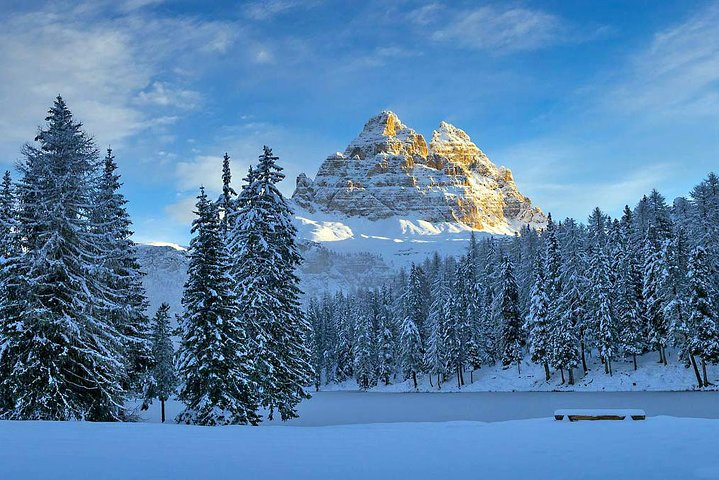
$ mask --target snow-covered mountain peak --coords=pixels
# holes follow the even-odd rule
[[[375,221],[395,218],[439,224],[457,223],[470,229],[495,233],[512,233],[527,225],[540,228],[546,221],[544,214],[520,193],[509,170],[495,166],[464,131],[446,122],[441,122],[438,130],[434,131],[429,148],[423,136],[402,123],[397,115],[390,111],[384,111],[368,120],[361,132],[342,153],[331,154],[321,165],[314,181],[303,175],[299,177],[293,199],[304,211],[297,214],[314,225],[313,216],[322,212],[324,221],[333,216],[357,217]]]
[[[378,154],[403,155],[427,155],[427,145],[424,137],[402,123],[398,116],[390,111],[382,111],[381,113],[369,119],[361,132],[348,146],[342,155],[343,157],[364,159]]]

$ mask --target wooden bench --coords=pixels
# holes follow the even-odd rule
[[[571,422],[587,420],[593,421],[600,420],[646,420],[646,413],[640,409],[559,409],[554,412],[554,418],[559,421],[563,421],[565,417]]]

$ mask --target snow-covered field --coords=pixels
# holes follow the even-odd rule
[[[321,427],[203,427],[149,424],[107,424],[43,422],[0,422],[0,478],[7,479],[191,479],[396,479],[410,478],[414,480],[460,478],[507,479],[667,479],[719,478],[719,460],[715,454],[719,420],[664,417],[651,417],[645,421],[560,423],[550,418],[489,423],[471,422],[370,424]]]

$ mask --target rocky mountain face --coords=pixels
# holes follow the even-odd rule
[[[399,216],[407,216],[429,222],[444,222],[459,223],[473,229],[497,233],[512,233],[527,224],[536,228],[545,226],[546,220],[544,214],[519,192],[510,170],[504,167],[498,167],[475,145],[464,131],[446,122],[441,122],[438,129],[433,132],[429,146],[423,136],[403,124],[394,112],[385,111],[367,121],[360,135],[352,141],[344,151],[329,156],[320,167],[313,182],[304,173],[298,177],[296,190],[292,198],[297,205],[311,213],[319,212],[378,220]]]

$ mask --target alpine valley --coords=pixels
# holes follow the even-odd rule
[[[546,225],[545,214],[520,192],[509,168],[496,166],[472,141],[465,131],[442,121],[428,144],[423,135],[403,124],[395,113],[385,110],[367,121],[359,135],[342,151],[330,155],[321,165],[313,180],[303,173],[298,177],[292,200],[304,261],[299,271],[304,292],[312,294],[325,290],[350,289],[357,286],[379,286],[399,267],[421,261],[437,250],[444,255],[460,253],[473,232],[477,235],[512,235],[527,227],[538,229]],[[184,249],[175,245],[145,244],[138,247],[139,260],[147,274],[144,280],[152,312],[163,302],[169,302],[174,312],[179,312],[187,262]]]

